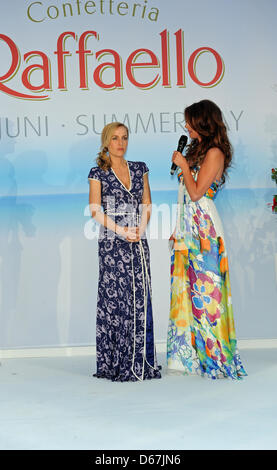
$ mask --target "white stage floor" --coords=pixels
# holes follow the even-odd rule
[[[90,377],[95,368],[93,356],[57,358],[43,358],[3,359],[0,369],[1,384],[0,389],[0,449],[104,449],[133,449],[146,450],[179,449],[277,449],[277,349],[240,350],[241,358],[249,376],[241,381],[221,380],[213,381],[196,376],[181,376],[163,375],[162,380],[128,383],[112,383],[106,380]],[[165,366],[165,354],[159,354],[159,363]]]

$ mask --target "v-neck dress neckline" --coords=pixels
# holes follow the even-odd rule
[[[130,185],[129,189],[126,187],[117,175],[113,168],[111,166],[111,169],[117,179],[127,192],[130,192],[132,188],[132,181],[130,171],[129,164],[127,160],[126,161],[129,174]]]

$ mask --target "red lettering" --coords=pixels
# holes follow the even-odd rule
[[[183,32],[180,28],[176,33],[174,33],[176,37],[176,54],[177,74],[177,86],[181,87],[185,87],[185,76],[184,55],[184,47]]]
[[[95,70],[93,75],[95,83],[100,87],[105,89],[109,89],[122,88],[122,82],[121,69],[122,71],[121,62],[121,58],[117,52],[111,49],[104,49],[97,52],[95,58],[99,60],[102,57],[107,54],[112,54],[114,58],[114,62],[106,62],[99,65]],[[103,82],[102,77],[103,71],[108,68],[114,68],[115,78],[114,82],[107,84]]]
[[[188,64],[188,71],[191,77],[194,82],[202,87],[212,87],[216,85],[220,82],[223,77],[224,73],[224,64],[223,60],[216,50],[208,47],[201,47],[194,51],[192,55],[190,56]],[[211,81],[206,83],[200,81],[196,75],[196,64],[199,57],[203,52],[209,52],[213,54],[216,60],[217,69],[214,77]]]
[[[59,37],[57,41],[57,49],[58,50],[53,53],[57,54],[58,74],[58,89],[64,90],[68,89],[66,88],[65,69],[65,56],[69,56],[72,54],[68,51],[65,51],[64,48],[65,42],[68,37],[74,37],[72,38],[76,39],[76,34],[73,32],[63,32]]]
[[[35,100],[48,98],[48,96],[44,96],[36,97],[18,92],[8,87],[2,83],[9,80],[13,78],[17,72],[20,64],[20,53],[15,43],[6,35],[0,34],[0,40],[3,40],[9,46],[12,58],[12,62],[10,67],[7,73],[0,77],[0,90],[9,95],[19,98],[25,98]]]
[[[133,68],[140,68],[159,67],[159,62],[157,57],[150,49],[138,49],[131,53],[127,60],[126,65],[126,70],[127,76],[130,82],[137,87],[144,89],[154,87],[158,82],[160,78],[159,74],[156,75],[154,79],[150,82],[146,83],[141,83],[136,80],[133,75]],[[136,62],[137,58],[142,54],[147,54],[151,57],[151,62]]]
[[[151,50],[147,48],[138,48],[130,54],[126,62],[126,74],[130,83],[139,89],[149,89],[155,86],[161,80],[162,87],[171,87],[170,66],[170,56],[169,33],[166,28],[160,33],[161,49],[161,66],[157,55]],[[74,49],[78,57],[72,69],[72,73],[79,67],[80,89],[88,89],[87,57],[93,54],[92,50],[87,48],[87,42],[90,37],[99,40],[97,31],[89,30],[82,33],[79,40],[75,32],[69,31],[61,33],[57,40],[57,47],[54,53],[57,57],[57,86],[59,90],[66,90],[66,67],[65,63],[66,57],[72,55],[70,51],[66,49],[65,44],[68,37],[78,42],[78,50]],[[222,80],[224,73],[224,64],[223,60],[217,51],[209,47],[200,47],[191,54],[188,63],[188,71],[191,78],[197,85],[207,88],[215,86]],[[122,60],[119,53],[112,49],[103,49],[95,53],[95,57],[98,64],[93,73],[94,83],[100,88],[109,90],[123,88]],[[46,54],[38,50],[33,50],[24,54],[24,60],[27,64],[34,57],[38,56],[41,63],[28,64],[21,74],[21,84],[28,90],[35,92],[51,89],[50,60]],[[48,95],[41,95],[27,94],[14,90],[5,83],[13,79],[18,72],[21,61],[20,52],[15,42],[5,34],[0,34],[0,40],[6,44],[11,56],[11,62],[7,67],[7,72],[0,76],[0,91],[14,97],[33,100],[48,99]],[[184,44],[183,31],[180,29],[174,33],[175,36],[177,87],[185,87],[185,75]],[[216,70],[213,79],[205,82],[200,79],[197,74],[197,61],[202,53],[209,53],[216,62]],[[139,75],[139,70],[161,68],[161,72],[156,74],[150,70],[150,78]],[[31,81],[31,74],[35,71],[42,74],[42,80]],[[101,59],[108,55],[112,56],[109,61],[100,63]]]
[[[88,88],[87,77],[87,65],[86,56],[88,55],[92,55],[92,51],[90,50],[85,49],[86,42],[89,37],[93,36],[97,39],[99,39],[98,34],[94,31],[86,31],[80,36],[79,43],[79,50],[76,51],[77,54],[79,54],[79,61],[80,83],[80,88],[82,89],[86,89]]]
[[[166,87],[170,87],[171,86],[170,81],[169,60],[169,34],[166,29],[160,33],[161,38],[162,38],[161,42],[162,60],[162,86]]]
[[[43,52],[39,51],[31,51],[24,55],[24,60],[28,61],[32,57],[37,55],[42,58],[43,64],[34,64],[29,66],[23,71],[22,76],[22,82],[24,86],[28,89],[32,91],[41,91],[47,89],[47,90],[51,89],[50,80],[50,73],[49,60],[47,56]],[[32,71],[37,70],[35,69],[39,69],[43,71],[43,84],[36,86],[31,84],[29,78]]]

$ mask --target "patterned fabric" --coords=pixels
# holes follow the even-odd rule
[[[99,260],[99,278],[96,327],[97,367],[96,377],[109,379],[113,381],[134,381],[161,377],[157,363],[154,342],[151,293],[150,262],[149,248],[146,237],[136,243],[131,243],[118,236],[113,232],[101,226],[98,248]],[[149,170],[144,162],[133,162],[127,161],[132,186],[128,189],[123,185],[112,170],[105,171],[97,167],[91,169],[88,178],[100,180],[101,184],[101,198],[104,212],[119,225],[137,226],[139,222],[143,192],[143,175]]]
[[[203,197],[197,202],[191,201],[180,173],[179,178],[178,211],[176,233],[176,238],[172,248],[171,265],[171,300],[167,347],[167,356],[168,368],[180,371],[185,374],[199,374],[213,379],[227,377],[234,379],[239,379],[247,375],[242,365],[237,349],[231,295],[227,254],[224,242],[224,235],[220,220],[213,201],[218,193],[218,183],[214,182]],[[197,171],[194,178],[197,179]]]

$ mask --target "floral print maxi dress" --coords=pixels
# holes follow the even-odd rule
[[[224,235],[220,219],[213,201],[218,191],[218,183],[214,182],[203,197],[196,202],[191,201],[183,181],[182,172],[179,177],[178,210],[175,240],[172,247],[171,266],[171,299],[167,346],[167,361],[169,372],[178,371],[187,374],[199,374],[213,379],[227,377],[234,379],[239,379],[243,376],[247,375],[243,367],[238,352],[234,324],[227,255],[224,240]],[[197,180],[198,171],[194,175]]]
[[[134,381],[161,377],[157,362],[154,341],[151,293],[150,264],[149,248],[146,238],[134,243],[127,241],[101,225],[98,245],[99,265],[99,275],[97,309],[96,330],[97,368],[96,377],[109,379],[113,381]],[[112,169],[105,171],[97,167],[91,168],[88,178],[97,180],[101,182],[101,201],[104,212],[119,225],[137,226],[139,222],[143,191],[143,175],[149,171],[145,163],[127,161],[131,184],[129,190],[124,186]]]

